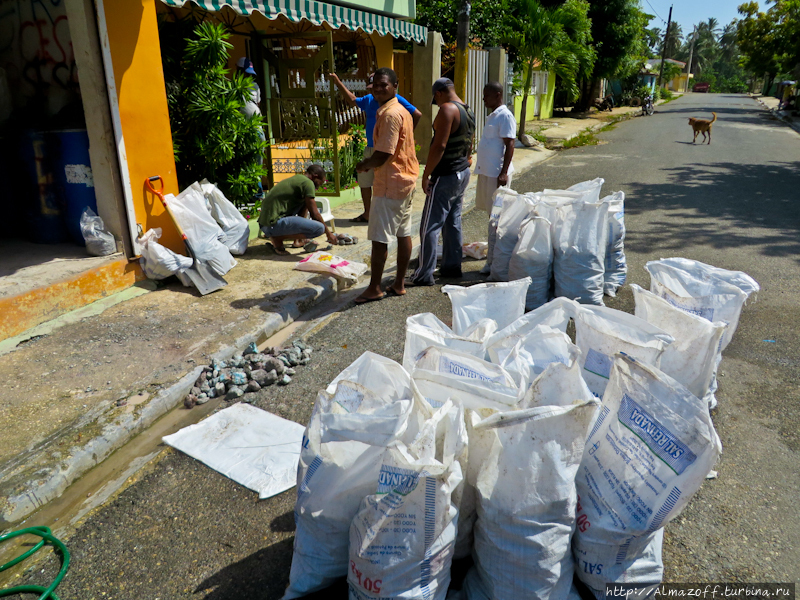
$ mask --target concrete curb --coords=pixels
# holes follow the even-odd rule
[[[132,412],[111,409],[107,406],[101,406],[87,414],[78,422],[55,433],[37,447],[22,453],[0,470],[0,530],[8,523],[15,523],[62,494],[67,487],[169,411],[181,404],[202,371],[202,365],[188,371],[173,383],[161,389],[151,398],[136,406]],[[212,355],[209,359],[226,360],[252,342],[258,342],[275,334],[292,323],[311,308],[336,295],[340,285],[334,278],[314,273],[298,273],[296,283],[302,286],[293,290],[284,300],[278,312],[269,313],[259,325],[235,340],[234,345],[227,346]],[[364,243],[356,246],[343,246],[333,251],[345,258],[369,263],[371,244]],[[522,173],[556,154],[555,152],[530,150],[530,155],[520,157],[517,173]],[[477,178],[473,177],[465,195],[463,213],[469,213],[475,206],[475,191]],[[84,435],[87,441],[80,446],[72,444],[67,450],[61,444],[66,440],[74,440]],[[412,228],[418,231],[422,213],[414,213]],[[412,256],[418,255],[419,241],[415,236]],[[396,250],[396,241],[388,246],[390,254]]]
[[[559,147],[569,140],[574,138],[587,131],[595,132],[609,124],[609,121],[589,118],[583,119],[575,119],[575,122],[569,122],[569,129],[574,131],[562,132],[562,126],[543,129],[538,132],[546,137],[548,145],[555,147]],[[609,115],[613,118],[631,115],[635,116],[641,112],[641,107],[624,107],[626,111]],[[577,128],[581,121],[589,121],[588,125]],[[656,107],[666,102],[660,100],[655,103]],[[565,133],[567,135],[558,135]]]

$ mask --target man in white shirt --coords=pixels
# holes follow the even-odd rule
[[[487,118],[478,147],[476,165],[474,173],[478,176],[476,192],[476,208],[492,213],[492,196],[499,186],[509,186],[514,169],[512,163],[517,125],[514,115],[503,103],[503,89],[500,83],[493,81],[485,85],[483,92],[484,105],[492,112]],[[496,222],[494,227],[490,218],[488,237],[489,245],[486,265],[481,270],[481,274],[488,274],[491,270],[492,255],[496,236]]]

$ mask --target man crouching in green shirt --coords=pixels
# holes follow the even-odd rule
[[[276,184],[264,197],[258,223],[261,230],[271,243],[277,255],[287,255],[288,251],[284,248],[284,240],[301,238],[312,239],[325,233],[329,243],[337,244],[338,240],[323,221],[315,202],[315,192],[325,181],[325,173],[321,165],[311,164],[304,175],[297,175]],[[305,218],[309,213],[312,219]]]

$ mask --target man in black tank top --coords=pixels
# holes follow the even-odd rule
[[[453,82],[445,77],[436,81],[433,86],[433,103],[439,105],[439,112],[433,123],[434,134],[422,180],[422,187],[426,197],[420,228],[420,238],[419,265],[409,281],[411,285],[427,286],[435,284],[433,273],[436,267],[438,238],[441,231],[443,239],[443,254],[440,272],[442,277],[460,278],[462,274],[461,267],[462,247],[461,213],[463,198],[469,181],[472,147],[475,128],[475,115],[456,94]]]

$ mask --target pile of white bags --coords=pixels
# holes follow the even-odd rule
[[[574,575],[600,599],[609,583],[628,583],[644,589],[661,583],[663,527],[682,510],[709,474],[722,449],[707,406],[727,324],[709,321],[675,307],[676,302],[702,301],[701,309],[728,307],[708,289],[719,285],[724,292],[759,289],[749,277],[703,266],[705,288],[675,270],[694,261],[672,262],[653,269],[670,287],[664,298],[633,285],[637,316],[560,297],[523,315],[529,279],[465,287],[445,286],[453,307],[453,329],[429,312],[407,318],[404,366],[368,352],[340,374],[318,398],[305,437],[298,473],[297,531],[287,600],[321,590],[346,576],[351,599],[443,600],[449,588],[451,560],[472,555],[474,562],[457,597],[467,600],[531,598],[549,600],[575,598]],[[595,194],[598,185],[586,189],[558,194]],[[575,321],[575,344],[567,334],[569,321]],[[683,293],[700,290],[698,298]]]
[[[566,190],[546,190],[521,195],[501,187],[494,197],[497,214],[496,244],[490,240],[491,263],[491,280],[508,281],[528,275],[533,280],[527,298],[526,309],[534,309],[548,301],[552,294],[572,299],[584,304],[602,305],[604,291],[612,296],[624,282],[627,269],[624,252],[624,193],[617,192],[600,200],[600,192],[604,180],[599,178],[574,185]]]
[[[206,263],[221,277],[237,264],[232,255],[241,255],[246,251],[249,239],[249,227],[246,220],[237,209],[216,186],[205,180],[194,183],[176,196],[169,194],[165,195],[165,199],[178,223],[186,235],[198,259]],[[140,263],[146,276],[152,279],[163,279],[171,275],[177,275],[186,286],[192,285],[190,279],[182,272],[193,263],[191,259],[175,253],[156,242],[161,235],[161,228],[146,231],[138,240],[141,251]]]

